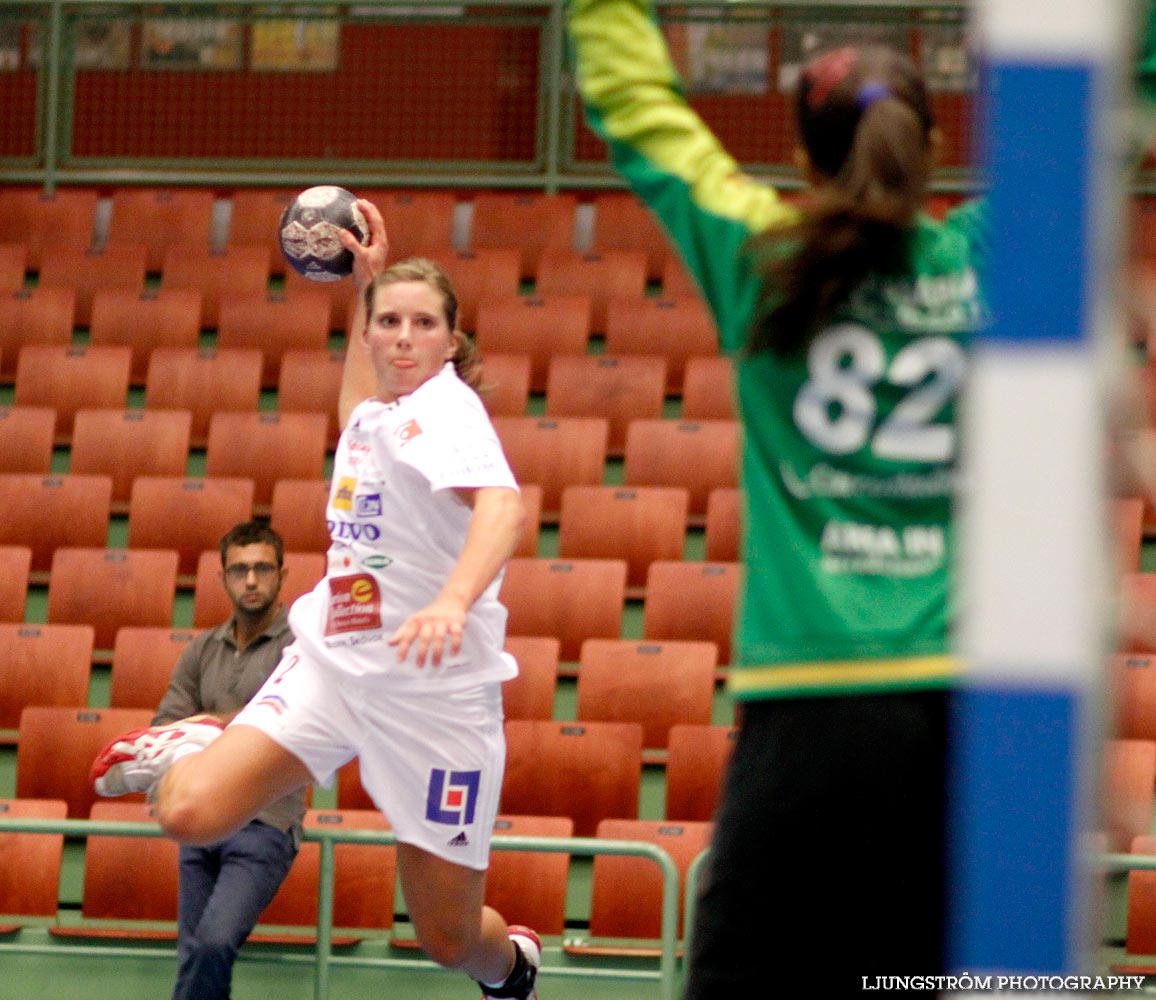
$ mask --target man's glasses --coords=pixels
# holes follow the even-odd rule
[[[278,565],[266,562],[259,562],[252,564],[237,563],[227,566],[224,571],[226,577],[229,581],[237,583],[244,582],[252,572],[260,580],[270,580],[278,571]]]

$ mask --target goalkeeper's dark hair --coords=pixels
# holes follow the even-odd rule
[[[761,304],[747,344],[748,351],[786,355],[804,349],[869,273],[899,273],[906,269],[908,236],[926,195],[932,162],[931,135],[934,126],[925,84],[910,59],[885,47],[848,47],[830,52],[809,63],[802,74],[797,93],[797,124],[801,142],[819,181],[797,224],[773,229],[752,239],[751,249],[763,279]]]

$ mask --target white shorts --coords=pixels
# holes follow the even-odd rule
[[[339,767],[359,755],[361,783],[379,809],[386,815],[399,841],[414,845],[453,863],[481,871],[488,867],[489,844],[500,798],[505,758],[501,688],[495,681],[456,691],[440,691],[435,680],[428,686],[390,684],[386,678],[350,676],[312,661],[295,643],[284,651],[280,664],[245,708],[229,724],[255,726],[303,762],[318,783],[328,786]]]

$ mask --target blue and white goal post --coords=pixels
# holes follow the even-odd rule
[[[963,488],[960,523],[961,630],[964,676],[953,720],[948,960],[951,970],[1005,977],[1045,975],[1052,984],[1086,971],[1096,923],[1082,836],[1092,830],[1104,725],[1103,696],[1110,648],[1113,575],[1108,548],[1105,438],[1112,338],[1121,336],[1125,169],[1117,128],[1127,91],[1137,5],[1130,0],[981,0],[974,9],[982,72],[978,131],[993,226],[992,264],[987,279],[993,322],[976,345],[962,418]]]

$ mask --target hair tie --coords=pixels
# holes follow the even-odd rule
[[[861,86],[856,95],[856,103],[861,113],[865,111],[876,101],[894,96],[888,86],[880,81],[866,83]]]
[[[815,111],[823,105],[834,89],[842,83],[854,66],[858,59],[858,50],[851,46],[844,47],[827,53],[817,58],[806,67],[803,74],[809,88],[806,98],[808,106]]]

